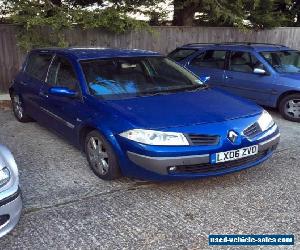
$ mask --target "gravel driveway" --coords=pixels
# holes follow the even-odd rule
[[[9,111],[0,111],[0,143],[7,145],[12,151],[16,159],[20,172],[21,187],[23,192],[24,209],[20,222],[14,231],[0,240],[0,249],[58,249],[75,248],[88,249],[92,248],[111,249],[159,249],[217,249],[207,245],[208,234],[294,234],[296,243],[294,247],[283,247],[282,249],[300,249],[300,124],[284,121],[277,113],[272,112],[281,130],[281,142],[273,157],[262,165],[237,173],[219,177],[189,181],[160,183],[146,182],[124,178],[117,181],[109,182],[98,179],[91,171],[83,154],[58,136],[35,123],[24,124],[17,122]]]

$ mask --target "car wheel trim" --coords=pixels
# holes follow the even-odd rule
[[[104,145],[100,139],[96,137],[91,137],[88,142],[87,152],[89,157],[90,162],[95,171],[99,172],[99,174],[104,175],[108,172],[109,168],[109,164],[108,155],[107,153]]]
[[[18,95],[15,95],[13,98],[13,104],[15,112],[18,118],[21,119],[23,118],[23,110],[22,103]]]
[[[300,118],[300,99],[292,99],[286,102],[284,110],[287,116],[288,115],[289,117],[296,118]]]

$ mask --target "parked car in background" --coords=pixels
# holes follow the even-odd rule
[[[284,118],[293,121],[300,122],[300,52],[296,50],[280,45],[256,43],[232,43],[210,44],[193,43],[185,45],[171,52],[168,57],[174,60],[200,77],[210,77],[208,84],[214,87],[220,88],[232,93],[252,100],[261,105],[278,108]]]
[[[85,152],[90,165],[95,174],[104,179],[115,179],[121,174],[144,179],[162,180],[201,177],[225,174],[254,166],[269,158],[279,142],[279,131],[271,116],[259,106],[238,97],[209,88],[190,72],[171,60],[155,52],[138,50],[100,49],[49,49],[33,50],[28,56],[23,67],[19,73],[10,89],[14,113],[17,119],[22,122],[33,119],[62,135]]]
[[[9,150],[4,146],[0,144],[0,237],[4,236],[14,228],[18,222],[20,218],[22,207],[22,203],[20,191],[19,186],[19,180],[18,169],[15,161],[13,156]]]

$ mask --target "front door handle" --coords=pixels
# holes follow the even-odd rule
[[[225,79],[233,79],[233,77],[231,76],[227,76],[226,74]]]

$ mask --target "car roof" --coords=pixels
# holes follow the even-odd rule
[[[186,44],[179,48],[190,49],[199,49],[199,50],[203,49],[226,50],[232,50],[253,51],[259,52],[266,51],[274,51],[291,50],[291,48],[278,44],[257,43],[246,43],[240,42],[242,43],[194,43]]]
[[[40,52],[49,53],[49,52],[62,54],[72,56],[76,58],[78,60],[86,60],[100,58],[105,58],[126,57],[133,57],[154,56],[160,56],[162,55],[157,52],[149,51],[145,50],[131,49],[123,49],[103,48],[44,48],[40,49],[35,49],[31,51],[34,52]]]

